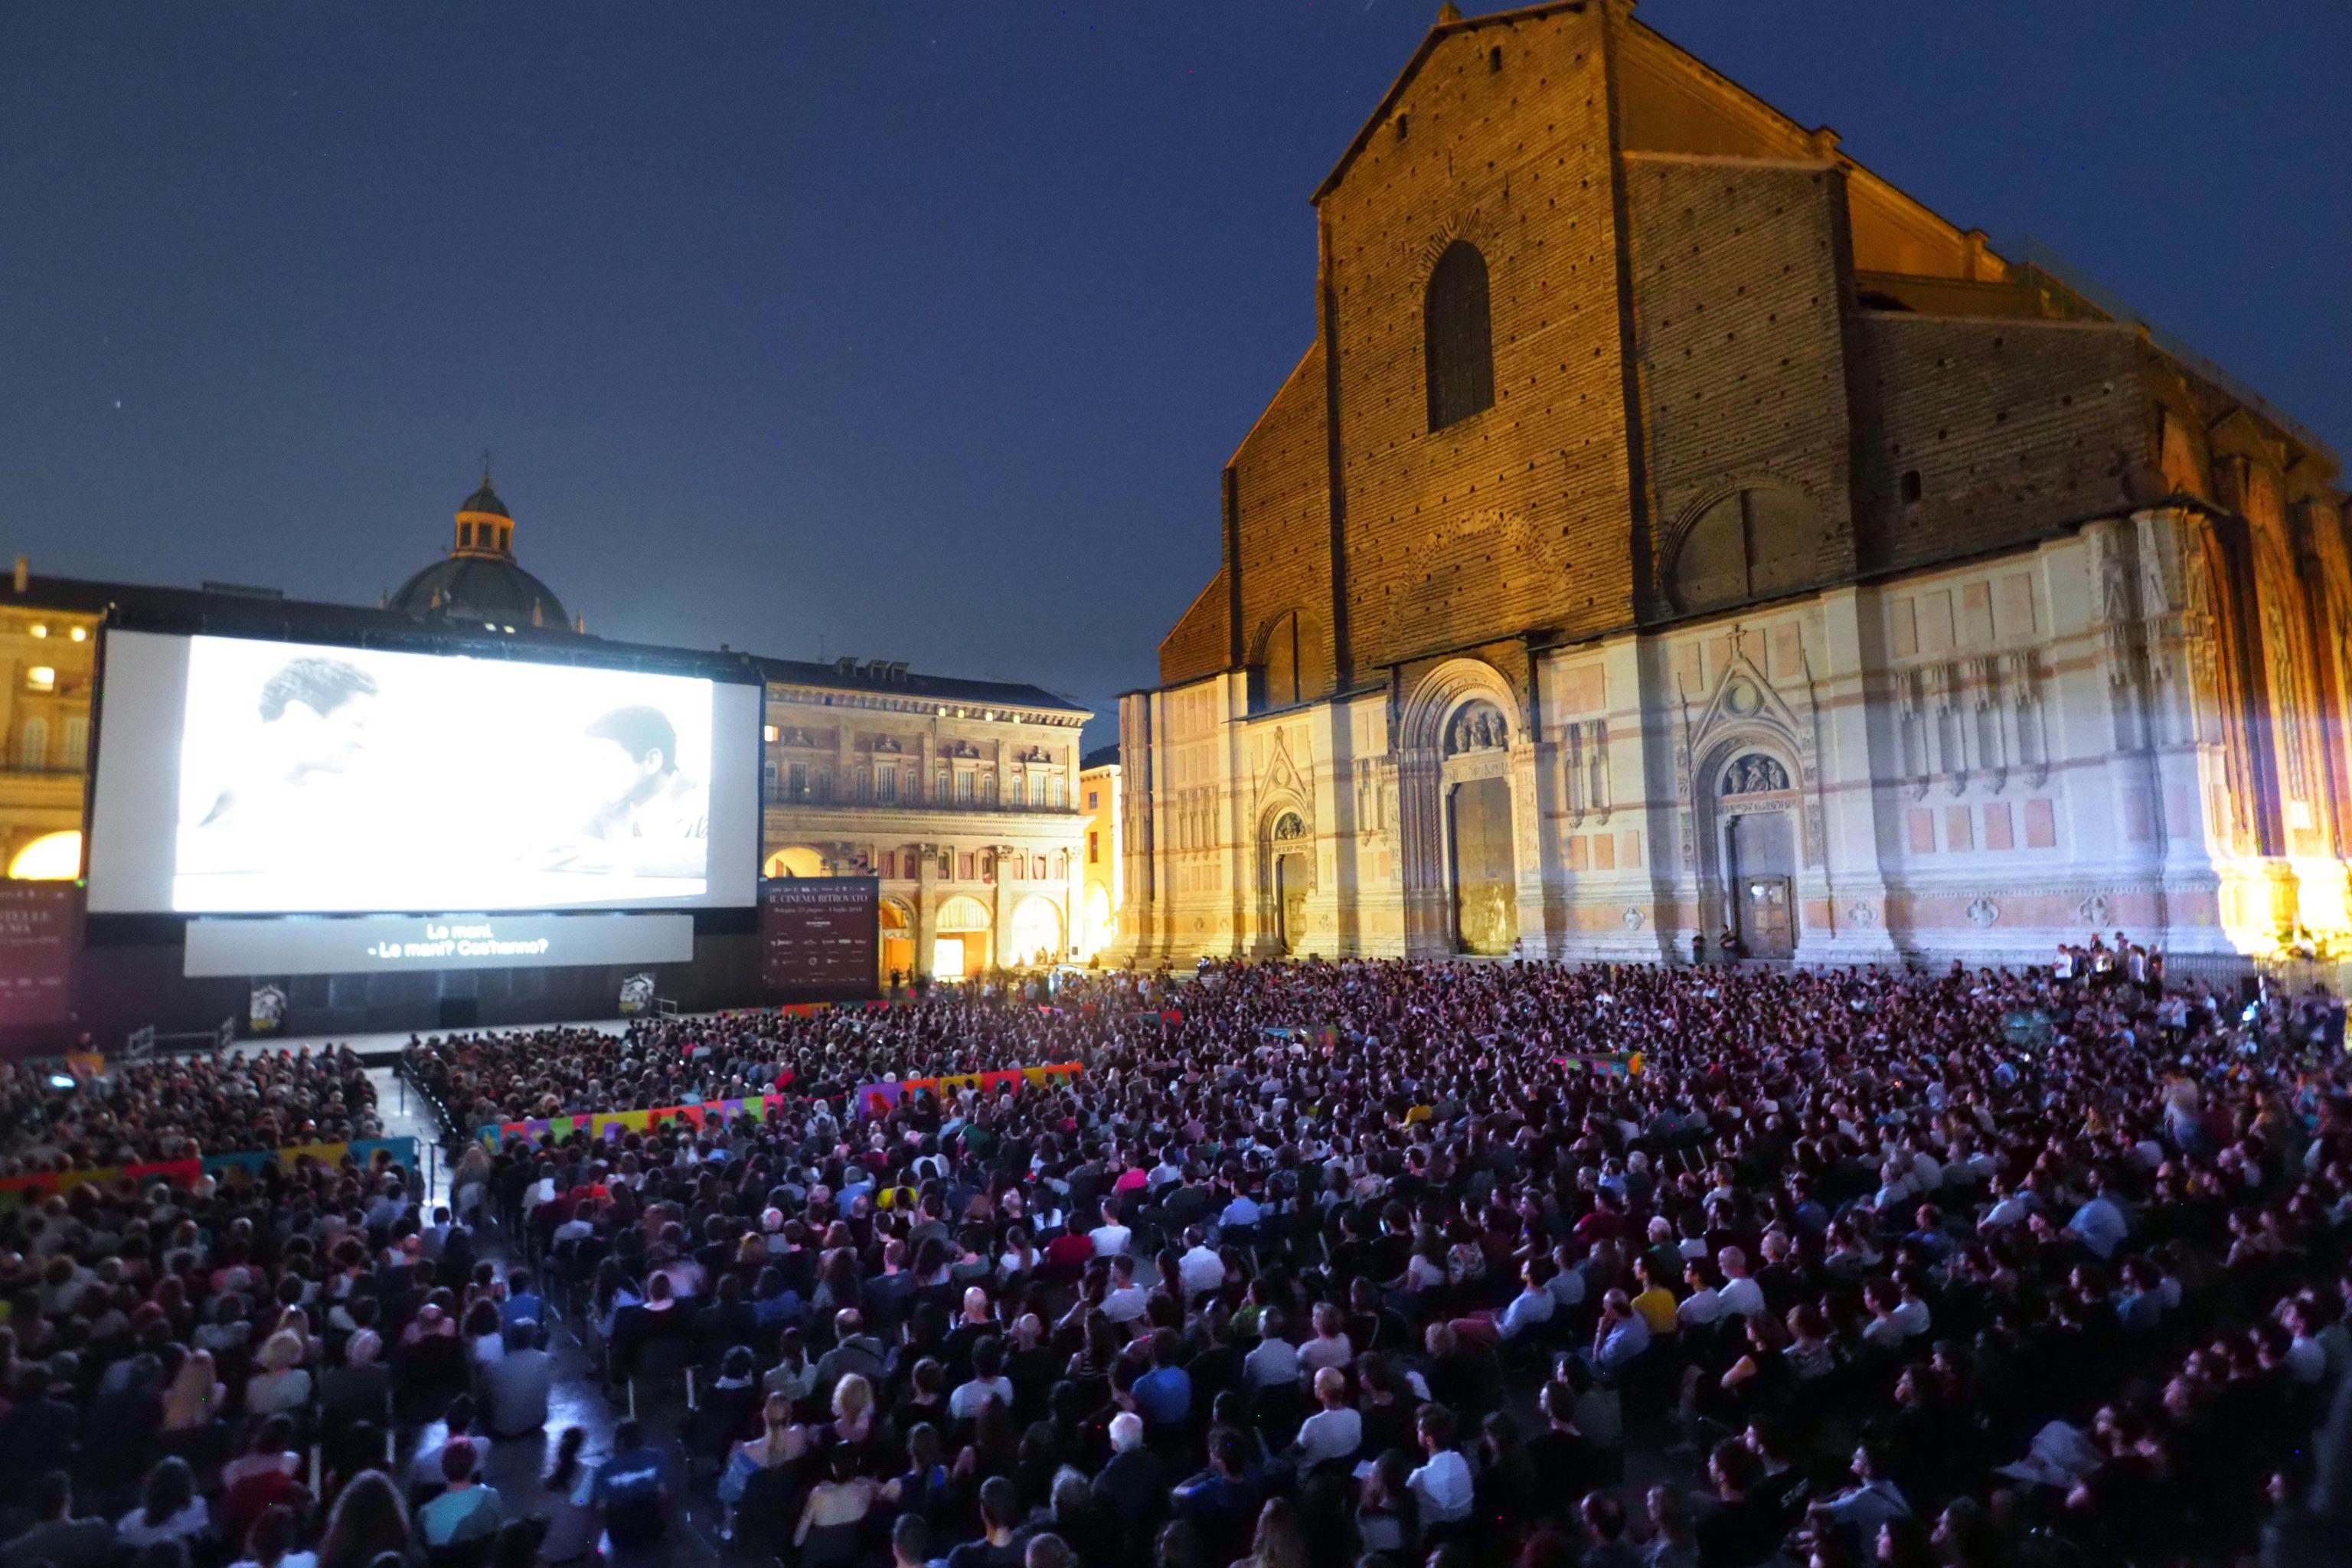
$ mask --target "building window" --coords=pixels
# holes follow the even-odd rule
[[[1066,804],[1066,781],[1057,773],[1049,776],[1047,783],[1047,791],[1050,805],[1055,808],[1063,807]]]
[[[887,805],[897,804],[898,797],[898,774],[895,769],[885,768],[878,773],[877,780],[879,802]]]
[[[461,549],[473,547],[474,524],[462,522],[458,526],[458,542]]]
[[[33,666],[26,670],[26,686],[28,690],[37,693],[53,693],[57,687],[57,672],[53,667]]]
[[[1035,858],[1034,863],[1034,875],[1036,879],[1042,880],[1045,879],[1047,864],[1045,857],[1041,855]]]
[[[974,874],[974,857],[969,853],[962,853],[958,856],[958,871],[959,880],[972,880]]]
[[[1100,859],[1099,849],[1099,832],[1090,830],[1087,835],[1087,864],[1099,864]]]
[[[1025,774],[1017,773],[1012,778],[1010,804],[1017,808],[1027,805],[1027,779]]]
[[[809,787],[808,770],[806,763],[795,762],[789,765],[788,779],[788,795],[790,799],[800,800],[807,798]]]
[[[77,773],[87,769],[89,731],[89,721],[87,716],[76,714],[66,719],[64,731],[65,765]]]
[[[1915,468],[1904,471],[1900,480],[1900,491],[1902,502],[1906,505],[1918,503],[1923,497],[1923,484],[1920,471]]]
[[[895,879],[897,876],[897,853],[894,849],[882,852],[879,859],[878,875],[886,879]]]
[[[46,770],[48,754],[48,727],[47,720],[37,716],[26,719],[21,728],[18,740],[17,766],[20,771],[37,772]]]
[[[1087,794],[1087,809],[1090,812],[1099,809],[1099,793],[1090,789]]]
[[[828,765],[820,765],[815,772],[814,784],[815,798],[821,801],[831,801],[834,796],[834,779],[832,768]]]
[[[1487,268],[1478,249],[1459,239],[1446,248],[1431,274],[1424,299],[1425,368],[1429,429],[1434,433],[1491,407],[1495,400]]]
[[[974,797],[975,775],[970,771],[959,771],[955,775],[955,798],[958,804],[967,805],[971,805]]]
[[[949,770],[941,769],[937,774],[934,804],[944,805],[949,803],[951,798],[951,776]]]
[[[979,795],[981,803],[987,805],[994,805],[997,796],[996,776],[992,773],[982,773],[979,778]]]
[[[866,767],[859,767],[855,773],[855,797],[858,803],[866,803],[871,797],[871,773]]]

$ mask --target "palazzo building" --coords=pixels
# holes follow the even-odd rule
[[[2351,814],[2352,563],[2334,454],[2255,395],[2047,266],[2006,257],[1645,26],[1626,0],[1569,0],[1465,21],[1449,5],[1318,191],[1317,334],[1223,471],[1222,566],[1160,646],[1160,685],[1122,699],[1125,864],[1118,956],[1148,965],[1224,952],[1683,958],[1728,925],[1752,953],[1813,961],[2045,957],[2057,939],[2121,926],[2175,952],[2270,952],[2300,931],[2344,942]]]
[[[958,976],[1076,955],[1081,919],[1083,830],[1076,785],[1080,729],[1092,713],[1035,686],[919,674],[894,662],[813,663],[740,655],[765,677],[761,860],[765,875],[873,875],[882,879],[882,974]],[[276,590],[210,583],[198,592],[31,576],[27,562],[0,584],[0,861],[8,878],[70,879],[79,875],[100,626],[125,608],[215,624],[284,616],[395,640],[402,635],[510,639],[560,658],[587,641],[584,621],[515,557],[515,520],[488,477],[457,510],[453,547],[367,610],[287,603]]]
[[[1076,952],[1081,959],[1094,959],[1114,948],[1117,933],[1117,918],[1124,899],[1119,829],[1121,819],[1119,749],[1112,744],[1087,753],[1082,758],[1080,777],[1085,830],[1082,911]]]
[[[876,876],[881,880],[884,976],[961,978],[992,969],[1064,961],[1071,956],[1081,889],[1081,814],[1074,793],[1081,728],[1091,712],[1034,686],[922,675],[899,663],[844,658],[834,664],[755,659],[765,677],[763,873],[768,876]]]

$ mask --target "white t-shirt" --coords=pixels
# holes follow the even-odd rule
[[[1097,1257],[1108,1257],[1124,1254],[1128,1250],[1132,1233],[1129,1227],[1115,1224],[1108,1224],[1093,1229],[1088,1235]]]
[[[1009,1412],[1014,1398],[1013,1387],[1009,1379],[1001,1374],[993,1379],[974,1378],[958,1386],[950,1395],[949,1407],[951,1417],[960,1420],[976,1417],[982,1407],[992,1398],[1004,1405]]]

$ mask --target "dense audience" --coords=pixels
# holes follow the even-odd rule
[[[388,1568],[700,1561],[686,1508],[723,1518],[721,1551],[748,1562],[971,1568],[1672,1565],[2329,1563],[2352,1533],[2352,1101],[2336,1004],[2175,989],[2129,950],[2030,974],[1391,963],[1238,965],[938,995],[886,1010],[736,1016],[417,1042],[404,1065],[462,1133],[485,1122],[774,1092],[764,1121],[465,1148],[446,1205],[420,1205],[412,1173],[310,1164],[180,1188],[89,1184],[0,1215],[0,1568]],[[205,1139],[168,1074],[142,1087],[145,1115],[65,1107],[17,1125],[71,1160],[131,1135]],[[856,1086],[1068,1059],[1085,1064],[1075,1083],[925,1095],[861,1117]],[[550,1423],[553,1342],[587,1343],[621,1420],[605,1439]],[[342,1058],[254,1070],[269,1088],[339,1082]],[[499,1450],[546,1458],[493,1483]]]
[[[163,1058],[112,1064],[102,1076],[83,1080],[19,1062],[0,1062],[0,1173],[94,1168],[379,1137],[374,1092],[356,1056],[347,1048],[307,1048]]]
[[[2097,943],[2034,975],[1359,964],[1213,968],[1170,996],[1127,977],[1034,996],[939,999],[887,1012],[660,1022],[589,1039],[517,1036],[419,1045],[413,1066],[475,1121],[779,1090],[781,1111],[762,1123],[469,1154],[456,1174],[460,1207],[502,1215],[572,1285],[618,1379],[688,1361],[734,1397],[696,1426],[743,1530],[856,1562],[900,1522],[959,1563],[1015,1560],[1014,1543],[1048,1535],[1087,1562],[1151,1556],[1171,1563],[1498,1560],[1748,1563],[1796,1549],[1822,1561],[2221,1560],[2249,1548],[2269,1489],[2276,1556],[2336,1513],[2307,1452],[2347,1360],[2344,1224],[2352,1216],[2339,1011],[2324,997],[2242,1012],[2201,987],[2163,993],[2160,963]],[[855,1084],[1071,1058],[1087,1065],[1075,1088],[913,1100],[864,1121],[842,1099]],[[1627,1433],[1688,1455],[1700,1488],[1622,1495]]]

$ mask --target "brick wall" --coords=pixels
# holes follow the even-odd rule
[[[1229,648],[1226,574],[1222,566],[1160,645],[1160,679],[1161,685],[1176,685],[1226,668]]]
[[[1324,355],[1318,343],[1303,357],[1232,459],[1230,479],[1237,516],[1244,658],[1255,659],[1267,626],[1286,609],[1302,611],[1302,630],[1316,642],[1318,657],[1300,663],[1321,673],[1318,682],[1302,681],[1302,695],[1322,695],[1329,690],[1331,595]]]
[[[1861,566],[1868,570],[1922,565],[2040,538],[2055,527],[2122,502],[2123,467],[2133,458],[2154,460],[2153,423],[2137,366],[2137,334],[2126,326],[1960,319],[1864,311],[1855,318],[1855,485]],[[1918,474],[1918,501],[1904,501],[1903,475]]]
[[[1443,35],[1321,205],[1336,330],[1349,649],[1356,670],[1537,626],[1577,633],[1625,624],[1630,602],[1629,496],[1603,8],[1593,6]],[[1428,274],[1445,246],[1457,237],[1477,245],[1486,259],[1493,330],[1496,405],[1437,434],[1427,431],[1422,304]]]
[[[1804,582],[1832,582],[1851,572],[1853,556],[1848,473],[1849,447],[1840,298],[1842,181],[1829,167],[1631,155],[1626,173],[1636,324],[1652,488],[1657,501],[1660,581],[1670,569],[1675,532],[1696,507],[1735,480],[1770,477],[1801,491],[1818,511],[1818,546]]]

